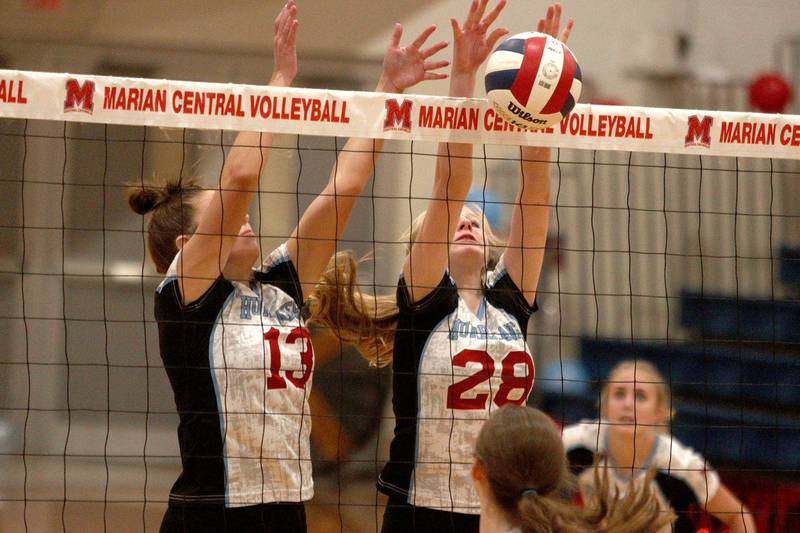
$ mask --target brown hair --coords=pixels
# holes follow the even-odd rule
[[[141,215],[152,213],[148,225],[148,248],[158,273],[165,273],[178,251],[175,242],[179,235],[191,235],[196,229],[196,198],[202,191],[192,179],[185,181],[171,181],[158,185],[148,185],[144,184],[131,186],[128,193],[128,202],[131,209]]]
[[[670,511],[661,509],[652,490],[652,481],[655,471],[650,471],[643,489],[635,490],[632,485],[623,498],[617,489],[611,494],[607,468],[595,467],[596,490],[589,496],[583,508],[577,507],[566,498],[563,490],[573,484],[560,434],[552,420],[538,409],[507,405],[497,411],[484,423],[477,440],[475,455],[485,468],[489,486],[495,500],[514,524],[519,525],[524,533],[582,533],[586,532],[627,533],[658,530],[671,522],[675,517]]]
[[[364,293],[358,286],[358,266],[366,257],[356,260],[351,252],[343,251],[332,257],[320,280],[311,293],[307,304],[310,315],[309,321],[326,326],[343,342],[353,344],[372,366],[387,366],[392,360],[394,337],[399,311],[394,294],[374,295]],[[493,231],[482,211],[477,205],[464,205],[474,215],[481,219],[486,242],[486,264],[483,274],[495,267],[500,258],[503,242]],[[413,222],[408,232],[401,238],[401,242],[407,242],[406,254],[410,253],[411,247],[416,240],[425,215],[424,211]]]
[[[669,422],[673,416],[671,391],[664,377],[658,369],[652,362],[642,359],[626,359],[616,364],[609,373],[607,378],[601,390],[599,411],[602,418],[604,415],[605,406],[608,405],[608,399],[611,385],[619,381],[613,379],[614,374],[623,369],[630,367],[635,369],[636,375],[638,375],[640,370],[650,375],[650,379],[641,380],[642,383],[649,383],[655,385],[658,401],[658,405],[664,409],[668,416],[664,421],[664,426],[658,429],[662,431],[667,431]]]

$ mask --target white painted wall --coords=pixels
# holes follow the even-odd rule
[[[599,95],[620,97],[628,105],[653,105],[648,86],[632,77],[632,71],[645,69],[652,72],[696,74],[702,78],[749,79],[758,72],[776,67],[774,50],[779,42],[800,35],[796,24],[800,18],[800,2],[792,0],[747,1],[743,0],[673,0],[667,1],[645,0],[574,0],[563,3],[565,13],[577,21],[569,45],[578,57],[585,79],[596,84]],[[415,33],[431,22],[440,25],[433,38],[450,39],[449,17],[466,11],[467,1],[453,0],[446,2],[435,2],[416,13],[407,24],[407,33]],[[534,29],[538,19],[544,12],[545,2],[511,0],[497,22],[515,33]],[[687,34],[692,43],[686,62],[682,64],[676,55],[675,36],[678,32]],[[365,44],[371,55],[380,55],[386,38],[379,37]],[[441,93],[446,90],[446,84],[428,84],[419,91]]]
[[[192,0],[173,2],[141,0],[134,3],[124,0],[65,2],[58,12],[37,12],[22,8],[23,2],[5,2],[0,23],[0,51],[11,68],[45,69],[87,72],[97,60],[150,61],[163,66],[156,75],[193,79],[259,82],[270,64],[270,22],[281,1],[238,0],[234,2],[214,3]],[[776,45],[800,34],[796,28],[800,15],[800,2],[793,0],[575,0],[564,3],[565,13],[576,18],[576,28],[569,42],[580,61],[586,80],[595,84],[598,95],[619,97],[629,105],[672,105],[660,89],[631,77],[635,70],[676,74],[692,73],[707,79],[751,79],[757,72],[776,67]],[[440,25],[432,39],[451,39],[449,17],[463,18],[469,4],[467,0],[405,0],[401,2],[358,0],[303,0],[299,2],[301,22],[299,45],[302,72],[307,78],[330,69],[329,63],[353,63],[337,73],[361,81],[373,79],[395,21],[404,23],[408,39],[430,23]],[[547,3],[527,0],[510,0],[498,22],[514,32],[533,30]],[[686,62],[681,63],[675,54],[675,34],[686,33],[692,44]],[[417,92],[439,94],[447,90],[445,82],[419,85]]]

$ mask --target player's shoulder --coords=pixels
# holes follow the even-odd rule
[[[696,469],[701,467],[705,464],[705,460],[702,455],[670,434],[661,434],[658,438],[658,456],[659,468],[690,469]]]
[[[604,438],[605,428],[602,420],[597,419],[593,420],[583,420],[578,423],[567,426],[563,429],[562,438],[566,451],[579,448],[585,448],[595,453],[602,451],[604,444]]]
[[[663,474],[680,481],[690,488],[699,502],[706,501],[714,497],[720,486],[720,479],[718,474],[711,465],[707,463],[703,456],[692,448],[682,443],[673,436],[661,434],[659,438],[659,450],[653,465]]]

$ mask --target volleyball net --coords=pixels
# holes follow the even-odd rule
[[[470,198],[503,234],[516,193],[521,145],[552,146],[550,238],[528,338],[537,368],[531,402],[564,424],[597,417],[598,385],[619,360],[642,359],[654,362],[671,386],[675,413],[669,432],[704,456],[752,511],[763,530],[789,530],[800,521],[796,475],[800,465],[800,258],[800,116],[581,105],[559,125],[539,132],[523,132],[503,122],[485,100],[6,71],[0,71],[0,247],[0,335],[4,340],[0,368],[0,524],[1,531],[157,531],[171,486],[179,471],[175,407],[160,357],[153,311],[153,292],[161,279],[148,260],[145,222],[127,208],[127,186],[166,176],[197,177],[207,188],[217,186],[223,161],[237,130],[266,131],[277,134],[250,214],[265,255],[288,238],[304,208],[318,195],[348,136],[389,139],[338,246],[370,257],[359,281],[366,292],[394,293],[407,242],[401,237],[428,202],[438,141],[473,142],[475,182]],[[319,326],[313,332],[316,358],[311,408],[316,496],[308,503],[309,531],[375,531],[386,502],[373,485],[386,459],[392,429],[390,371],[373,367]]]

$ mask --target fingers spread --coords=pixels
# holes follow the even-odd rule
[[[449,43],[446,41],[442,41],[437,43],[426,49],[420,52],[423,58],[427,58],[433,55],[443,49],[447,47]]]
[[[490,35],[487,40],[489,48],[494,49],[495,45],[500,38],[511,32],[506,28],[496,28]]]
[[[555,6],[554,11],[555,11],[554,16],[551,27],[551,34],[554,38],[558,35],[558,31],[560,27],[562,10],[561,6],[558,2]]]
[[[438,73],[426,71],[424,77],[425,80],[436,80],[445,79],[449,76],[448,75],[444,73]]]
[[[441,60],[439,61],[429,61],[424,63],[424,68],[426,71],[430,71],[438,69],[443,68],[449,65],[449,60]]]
[[[460,35],[462,31],[456,19],[455,18],[451,18],[451,24],[454,36]]]
[[[574,23],[574,22],[572,18],[570,18],[561,34],[560,39],[562,42],[566,43],[571,33]]]
[[[496,7],[483,19],[482,24],[487,28],[491,26],[497,18],[504,8],[506,4],[506,0],[500,0]]]
[[[464,29],[470,29],[477,24],[480,18],[480,15],[478,15],[478,10],[479,8],[477,0],[473,0],[471,4],[469,12],[466,20],[464,24]]]
[[[418,49],[420,48],[432,33],[436,30],[437,27],[434,23],[425,29],[414,41],[412,44],[412,46]]]
[[[395,48],[399,47],[403,31],[402,23],[395,23],[393,33],[391,39],[391,47]]]
[[[553,21],[555,14],[555,10],[553,5],[549,5],[546,12],[545,25],[545,33],[552,35]]]

